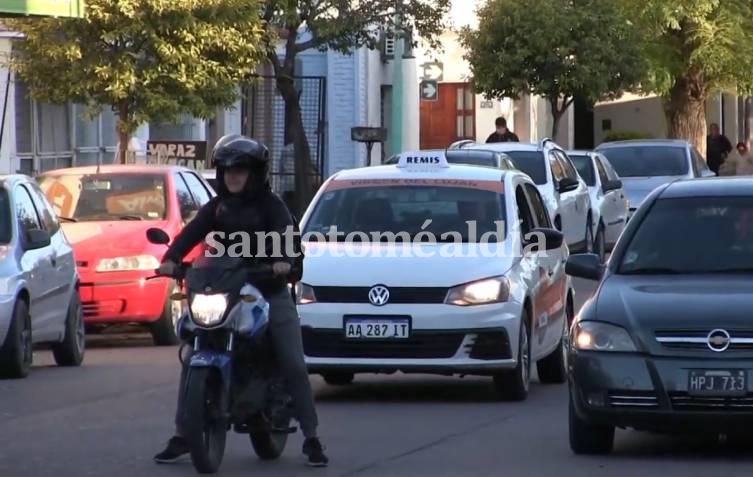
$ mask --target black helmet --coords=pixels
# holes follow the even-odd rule
[[[254,174],[263,178],[267,177],[269,169],[269,150],[265,145],[258,141],[248,137],[240,135],[226,135],[219,139],[213,149],[211,159],[214,166],[218,168],[241,167],[249,168]]]

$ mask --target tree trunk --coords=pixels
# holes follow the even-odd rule
[[[667,126],[667,138],[686,140],[696,147],[705,158],[706,152],[706,116],[705,103],[707,98],[706,87],[698,76],[689,73],[677,79],[670,91],[662,100]]]
[[[552,134],[551,139],[556,142],[558,141],[559,126],[562,118],[574,100],[572,97],[564,97],[561,102],[559,96],[554,96],[549,98],[550,107],[553,120],[551,134]]]
[[[122,164],[126,163],[128,148],[131,134],[126,125],[129,114],[129,109],[127,105],[120,105],[118,108],[118,119],[116,125],[116,132],[119,138],[119,144],[117,154],[117,159],[116,163]]]

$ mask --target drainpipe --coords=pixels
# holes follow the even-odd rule
[[[393,60],[392,97],[391,139],[391,155],[402,153],[403,111],[403,83],[402,60],[404,52],[404,44],[402,28],[401,4],[401,0],[397,0],[395,19],[395,48]]]
[[[2,118],[0,118],[0,159],[2,156],[2,150],[4,135],[5,128],[7,116],[7,110],[9,98],[9,94],[11,85],[11,70],[12,69],[8,68],[5,91],[3,108],[2,109]]]

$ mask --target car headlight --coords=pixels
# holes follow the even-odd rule
[[[585,321],[576,324],[574,345],[576,349],[587,351],[633,352],[638,351],[627,330],[619,326],[601,322],[593,322]]]
[[[227,308],[228,300],[228,295],[224,294],[213,294],[209,295],[201,294],[197,294],[193,296],[190,307],[193,320],[199,325],[204,326],[211,326],[220,323]]]
[[[446,298],[445,303],[455,305],[463,306],[496,303],[507,301],[509,297],[510,289],[510,285],[507,277],[494,277],[461,285],[450,289]]]
[[[309,285],[300,282],[295,283],[296,303],[300,305],[314,303],[316,302],[316,299],[313,287]]]
[[[101,259],[96,268],[96,272],[126,271],[145,270],[153,270],[159,267],[160,264],[158,259],[151,255],[139,255],[137,256],[130,256]]]

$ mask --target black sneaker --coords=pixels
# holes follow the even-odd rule
[[[176,436],[170,439],[165,449],[154,457],[154,460],[158,463],[170,463],[175,461],[184,455],[190,453],[186,442],[184,438]]]
[[[324,467],[328,465],[328,459],[324,453],[324,448],[318,438],[308,438],[304,441],[303,448],[303,454],[308,457],[308,465],[316,467]]]

